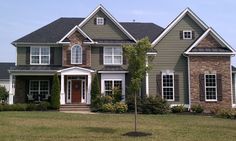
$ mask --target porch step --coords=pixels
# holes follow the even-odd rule
[[[60,107],[60,111],[90,111],[90,105],[88,104],[67,104],[65,105],[61,105]]]

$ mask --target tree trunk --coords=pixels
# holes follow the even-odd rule
[[[135,104],[134,102],[135,106],[135,124],[134,122],[135,126],[134,124],[135,132],[137,132],[137,95],[135,91],[135,97],[134,98],[135,102],[134,100]]]

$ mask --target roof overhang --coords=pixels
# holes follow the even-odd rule
[[[88,75],[96,71],[93,71],[95,70],[79,67],[71,67],[69,68],[63,69],[56,72],[63,74],[61,75]]]
[[[128,73],[128,71],[98,71],[98,73],[102,73],[113,74],[126,73]]]

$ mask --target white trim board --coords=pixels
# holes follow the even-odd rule
[[[128,38],[136,42],[137,42],[135,38],[119,23],[107,10],[102,6],[104,5],[99,4],[101,5],[97,6],[97,8],[90,13],[79,25],[80,28],[84,26],[100,9],[115,25],[128,37]]]
[[[234,55],[235,54],[235,50],[216,32],[215,31],[213,28],[209,27],[204,33],[203,35],[202,33],[202,37],[201,35],[196,42],[194,42],[186,52],[183,53],[187,54],[218,54],[216,53],[221,54],[230,54]],[[212,33],[212,37],[216,40],[218,40],[229,49],[231,49],[229,50],[233,52],[229,53],[231,52],[190,52],[193,48],[197,46],[203,39],[205,39],[206,36],[210,34],[211,33]]]
[[[189,8],[187,8],[177,16],[178,17],[174,19],[165,29],[152,43],[152,46],[154,46],[162,40],[160,39],[162,39],[177,25],[185,16],[185,15],[189,14],[188,15],[205,30],[209,27]]]

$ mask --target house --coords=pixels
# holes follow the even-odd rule
[[[8,92],[10,89],[10,84],[9,86],[10,82],[9,73],[8,71],[10,68],[15,66],[15,63],[5,62],[1,62],[0,65],[0,85],[5,87]],[[12,79],[13,87],[14,90],[14,79]]]
[[[129,74],[127,70],[127,66],[128,60],[123,56],[122,45],[136,43],[140,38],[148,37],[153,47],[152,51],[148,52],[148,55],[155,55],[153,62],[147,61],[147,65],[152,66],[152,70],[147,73],[145,78],[143,87],[141,89],[142,95],[159,95],[173,105],[183,104],[188,107],[194,104],[201,104],[207,109],[217,106],[229,108],[235,105],[235,95],[233,92],[231,62],[231,57],[235,54],[235,50],[213,29],[204,23],[191,9],[187,8],[176,17],[165,29],[153,23],[125,22],[119,22],[100,4],[96,9],[89,14],[86,18],[61,18],[11,43],[16,47],[17,53],[17,63],[16,67],[10,70],[10,76],[15,76],[16,80],[16,90],[14,96],[11,89],[9,104],[27,102],[27,100],[47,100],[50,96],[50,91],[52,84],[52,77],[55,73],[59,73],[61,86],[60,101],[61,105],[73,103],[83,103],[90,104],[91,97],[90,93],[93,74],[98,73],[100,84],[102,94],[106,95],[111,93],[114,87],[120,87],[123,99],[125,101],[126,87],[129,82]]]

